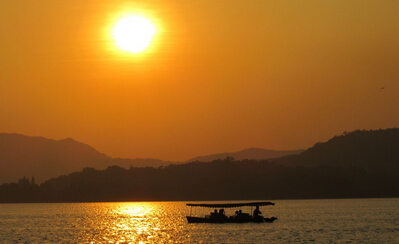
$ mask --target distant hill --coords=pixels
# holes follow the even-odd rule
[[[23,177],[30,178],[34,176],[36,183],[41,183],[45,180],[74,172],[79,171],[86,167],[90,167],[99,170],[106,169],[108,166],[117,165],[124,168],[135,167],[157,167],[181,163],[145,158],[147,159],[112,158],[104,154],[99,152],[89,145],[76,141],[70,138],[61,140],[55,140],[34,136],[28,136],[17,134],[0,133],[0,184],[5,183],[14,182]],[[234,153],[219,154],[195,158],[191,161],[209,161],[220,158],[233,157],[237,159],[260,159],[280,157],[289,154],[298,153],[301,151],[276,151],[257,148],[253,148]]]
[[[41,182],[50,178],[81,170],[85,165],[101,169],[105,168],[112,162],[111,158],[98,152],[93,148],[85,144],[76,141],[72,139],[66,139],[57,141],[40,137],[31,137],[18,134],[10,134],[0,133],[0,183],[10,182],[15,181],[24,176],[30,178],[34,175],[36,182]]]
[[[132,166],[137,167],[152,166],[156,167],[170,163],[155,159],[114,159],[106,155],[99,152],[89,145],[79,142],[69,138],[58,141],[41,137],[34,137],[17,134],[0,133],[0,184],[3,183],[15,182],[24,176],[30,179],[33,175],[36,182],[40,183],[51,178],[82,170],[85,167],[92,167],[96,169],[104,169],[111,165],[118,165],[125,168]]]
[[[159,159],[155,159],[145,158],[144,159],[140,158],[135,159],[123,158],[116,158],[114,159],[113,160],[112,165],[116,165],[126,167],[124,168],[133,167],[153,167],[157,168],[157,167],[169,165],[177,162],[168,161],[164,161]]]
[[[252,160],[248,159],[238,160],[228,157],[210,162],[202,162],[198,161],[181,164],[173,164],[163,167],[132,167],[128,169],[117,166],[111,166],[100,171],[88,166],[81,171],[72,173],[48,180],[39,185],[26,178],[22,178],[16,183],[0,184],[0,202],[79,202],[102,201],[148,201],[191,200],[195,201],[218,200],[290,199],[345,198],[370,198],[399,197],[399,128],[382,130],[364,131],[358,130],[335,137],[326,142],[316,144],[311,148],[297,155],[292,155],[266,160]]]
[[[5,183],[14,182],[23,177],[30,178],[34,176],[36,183],[41,183],[45,180],[74,172],[79,171],[86,167],[94,168],[98,170],[106,169],[109,166],[117,165],[127,169],[131,167],[155,167],[166,166],[172,164],[181,164],[181,162],[176,162],[164,161],[157,159],[142,159],[112,158],[104,154],[99,152],[89,145],[76,141],[70,138],[61,140],[53,140],[42,137],[28,136],[17,134],[0,133],[0,184]],[[265,159],[278,157],[289,154],[299,153],[301,151],[277,151],[253,148],[234,153],[219,154],[194,158],[192,161],[209,161],[220,158],[233,157],[239,160],[244,159]]]
[[[127,169],[131,167],[157,167],[180,163],[163,161],[158,159],[132,159],[112,158],[99,152],[90,146],[72,139],[54,140],[41,137],[34,137],[15,134],[0,133],[0,184],[4,183],[15,182],[24,177],[30,178],[34,176],[36,183],[41,183],[46,180],[71,173],[80,171],[86,167],[102,170],[110,166],[117,165]],[[381,130],[358,130],[336,136],[325,142],[319,142],[307,150],[285,151],[280,151],[252,148],[233,153],[227,153],[196,157],[186,162],[210,162],[229,157],[238,161],[243,160],[268,160],[277,164],[295,167],[299,166],[312,167],[323,165],[346,168],[351,167],[358,167],[373,171],[387,171],[399,169],[399,128]]]
[[[309,166],[326,165],[340,167],[361,167],[373,171],[388,171],[394,169],[399,169],[399,128],[393,128],[382,130],[358,130],[340,135],[334,137],[326,142],[320,142],[298,155],[292,155],[274,160],[276,163],[294,166]]]
[[[257,160],[261,160],[275,158],[279,158],[284,156],[291,155],[299,154],[305,150],[294,150],[290,151],[280,150],[282,151],[275,150],[271,150],[259,148],[250,148],[237,152],[232,153],[228,153],[214,154],[205,156],[201,156],[185,161],[188,162],[192,162],[196,161],[205,162],[210,162],[214,160],[220,159],[224,159],[227,157],[231,157],[237,160],[252,159]]]

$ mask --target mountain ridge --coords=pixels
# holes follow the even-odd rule
[[[345,132],[341,135],[335,136],[325,142],[319,142],[305,151],[297,155],[290,155],[273,160],[277,163],[292,166],[310,166],[325,165],[343,167],[362,167],[368,170],[377,171],[395,169],[399,169],[399,128],[390,128],[383,130],[357,130],[350,132]]]
[[[306,150],[301,149],[297,150],[276,150],[257,148],[249,148],[237,152],[229,153],[222,153],[214,154],[203,156],[199,156],[186,161],[184,162],[187,163],[197,161],[208,162],[219,159],[223,159],[227,157],[231,157],[237,160],[251,159],[258,160],[262,160],[266,159],[277,158],[289,155],[293,155],[301,153]]]
[[[5,183],[14,182],[23,177],[34,177],[37,183],[41,183],[45,180],[74,172],[81,171],[84,167],[94,168],[100,170],[105,169],[110,166],[117,165],[124,168],[137,167],[156,167],[166,166],[172,164],[181,164],[185,162],[164,161],[159,159],[144,158],[129,159],[131,158],[112,158],[103,153],[98,152],[96,149],[87,144],[75,140],[71,138],[67,138],[59,140],[49,139],[39,136],[30,136],[14,133],[0,133],[0,184]],[[254,159],[257,157],[250,157],[247,149],[239,152],[226,154],[223,158],[230,156],[241,158],[240,152],[246,152],[247,158]],[[279,152],[273,150],[259,149],[268,151]]]
[[[399,127],[394,129],[362,131],[358,130],[334,137],[325,142],[317,143],[312,147],[297,155],[292,155],[266,160],[236,160],[231,157],[215,160],[211,162],[201,162],[197,161],[181,164],[173,164],[163,167],[131,167],[127,169],[117,166],[110,166],[103,170],[98,170],[86,166],[82,171],[76,172],[50,179],[39,185],[34,181],[24,177],[16,183],[0,184],[0,202],[78,202],[131,201],[200,201],[233,200],[276,199],[316,199],[339,198],[374,198],[399,197]]]
[[[82,143],[70,138],[59,140],[48,139],[43,137],[33,136],[27,136],[15,133],[10,134],[6,133],[0,133],[0,165],[1,169],[0,176],[0,183],[2,183],[14,181],[24,176],[29,177],[35,177],[37,182],[41,182],[52,177],[56,177],[63,174],[67,174],[82,169],[82,165],[87,165],[87,167],[91,167],[95,166],[100,169],[105,169],[113,160],[104,154],[100,153],[92,147],[86,144]]]

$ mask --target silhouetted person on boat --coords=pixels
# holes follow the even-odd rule
[[[236,218],[241,219],[245,218],[245,217],[249,215],[247,214],[243,214],[241,209],[237,211],[236,212]]]
[[[215,217],[219,215],[218,211],[216,208],[213,213],[212,211],[211,213],[210,213],[212,217]]]
[[[225,214],[224,209],[220,209],[219,212],[220,216],[225,216]]]
[[[259,218],[263,218],[262,213],[259,209],[259,205],[258,207],[257,205],[253,213],[253,218],[258,219]]]

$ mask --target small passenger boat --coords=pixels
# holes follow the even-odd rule
[[[259,209],[260,206],[264,206],[275,205],[271,202],[251,202],[247,203],[237,203],[215,204],[197,204],[189,203],[185,205],[192,207],[197,207],[214,208],[215,210],[208,215],[205,215],[205,217],[197,217],[191,216],[191,210],[190,212],[190,216],[186,216],[189,223],[246,223],[250,222],[259,223],[268,222],[270,223],[277,219],[276,217],[264,218],[261,213]],[[251,207],[251,213],[254,206],[255,208],[253,214],[248,213],[244,213],[240,210],[236,211],[235,215],[227,216],[224,211],[224,208],[236,208],[245,207],[247,206]],[[216,209],[220,209],[219,211]]]

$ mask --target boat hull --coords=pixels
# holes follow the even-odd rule
[[[188,221],[188,223],[266,223],[264,222],[270,223],[276,220],[277,219],[276,217],[266,218],[226,218],[216,218],[200,217],[186,216]]]

